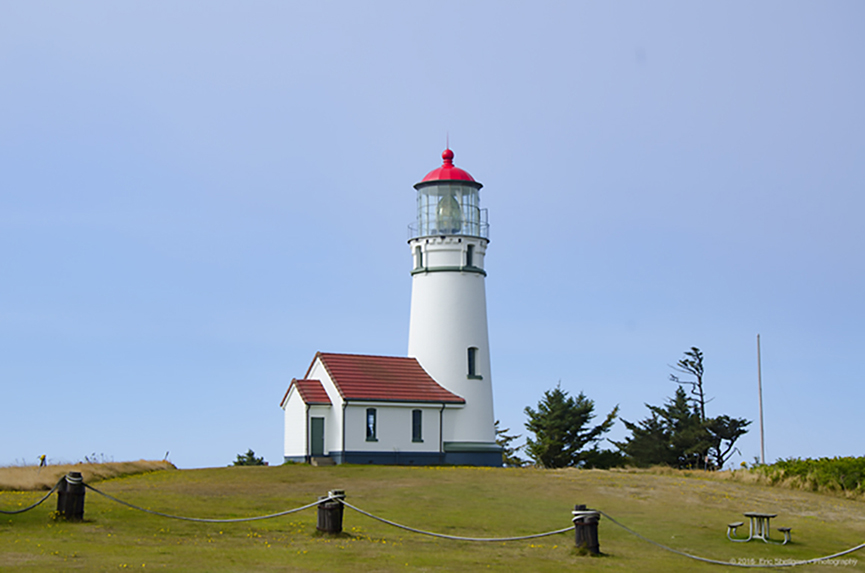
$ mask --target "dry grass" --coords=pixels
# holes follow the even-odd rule
[[[80,472],[87,483],[92,483],[103,480],[127,475],[138,474],[161,470],[176,469],[174,465],[166,461],[156,461],[140,460],[128,462],[85,463],[45,466],[20,466],[0,467],[0,490],[13,491],[27,491],[50,490],[58,481],[61,477],[72,471]]]

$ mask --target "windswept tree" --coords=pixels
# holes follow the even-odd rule
[[[602,423],[589,428],[589,424],[594,417],[594,403],[581,392],[575,399],[558,385],[554,389],[546,391],[536,410],[526,406],[525,413],[529,419],[524,426],[535,436],[526,440],[525,452],[535,464],[548,468],[555,468],[579,466],[584,462],[604,434],[612,427],[618,412],[618,405],[613,409]]]
[[[718,469],[722,468],[736,450],[735,444],[739,437],[748,432],[747,427],[751,422],[748,420],[740,418],[731,418],[725,415],[710,419],[705,422],[705,426],[710,435],[711,445],[709,451],[712,462]]]
[[[678,384],[675,395],[662,407],[645,404],[652,414],[638,423],[622,420],[631,435],[622,442],[613,442],[631,463],[642,466],[660,464],[681,468],[722,468],[736,450],[735,444],[739,437],[745,434],[750,421],[725,415],[712,418],[706,417],[706,405],[709,401],[704,390],[704,376],[703,353],[693,346],[673,368],[677,373],[687,375],[686,380],[671,374],[670,379]],[[691,386],[688,394],[684,389],[685,384]]]
[[[701,422],[706,420],[705,407],[707,401],[705,395],[703,388],[703,376],[704,372],[703,361],[703,353],[696,347],[691,347],[691,349],[685,352],[685,356],[678,361],[676,365],[670,367],[676,372],[690,376],[691,378],[683,380],[678,376],[674,374],[670,374],[670,380],[680,386],[687,384],[691,386],[692,401],[694,402],[700,417]]]
[[[704,373],[703,354],[699,348],[693,347],[672,368],[678,372],[690,376],[684,380],[675,375],[670,376],[671,380],[680,385],[687,384],[691,386],[692,403],[699,416],[707,435],[703,440],[707,443],[703,460],[706,465],[712,465],[718,469],[722,468],[736,450],[735,444],[739,437],[745,434],[750,421],[740,418],[732,418],[726,415],[710,418],[706,417],[706,404],[711,400],[706,398],[703,386]]]

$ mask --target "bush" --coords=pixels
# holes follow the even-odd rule
[[[236,459],[233,464],[235,466],[261,466],[268,465],[262,457],[256,457],[254,451],[251,449],[249,449],[246,454],[238,454]]]
[[[777,461],[773,464],[759,466],[751,470],[764,476],[773,484],[788,481],[798,482],[801,487],[815,491],[824,490],[865,495],[865,457],[834,457],[830,458],[808,459],[792,458]]]

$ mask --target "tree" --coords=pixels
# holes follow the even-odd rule
[[[254,451],[251,449],[249,449],[246,454],[238,454],[236,459],[233,464],[235,466],[262,466],[267,465],[263,457],[256,457]]]
[[[681,385],[683,383],[691,385],[692,401],[699,413],[701,422],[708,435],[703,439],[707,442],[703,459],[706,465],[713,465],[720,470],[736,450],[734,445],[738,438],[745,434],[750,421],[739,418],[731,418],[725,415],[713,418],[707,418],[705,408],[707,401],[703,387],[703,380],[704,372],[702,351],[693,346],[678,363],[672,368],[678,372],[692,376],[693,380],[681,380],[675,375],[670,376],[671,380]]]
[[[738,449],[733,446],[738,438],[748,432],[746,428],[751,422],[747,420],[723,415],[706,421],[706,427],[711,436],[711,440],[710,455],[715,465],[718,469],[722,468],[732,455]]]
[[[524,411],[528,418],[525,427],[535,435],[535,439],[527,438],[525,450],[527,454],[536,464],[546,468],[554,468],[580,466],[585,460],[589,452],[583,451],[586,446],[595,445],[612,426],[618,412],[618,405],[609,413],[603,423],[591,428],[586,427],[594,417],[594,402],[586,397],[582,392],[575,398],[570,396],[557,385],[556,389],[545,391],[543,399],[538,403],[537,411],[527,406]]]
[[[706,400],[703,388],[703,376],[704,372],[703,363],[703,354],[697,347],[691,347],[691,350],[685,352],[685,357],[677,362],[676,366],[671,366],[672,369],[680,373],[693,376],[694,380],[686,380],[682,381],[679,377],[673,374],[670,375],[670,380],[681,386],[683,384],[691,384],[691,393],[694,397],[693,400],[697,406],[701,422],[706,420],[705,408]]]
[[[614,450],[601,449],[596,445],[585,452],[582,468],[589,469],[609,469],[615,467],[625,467],[627,459],[620,451]]]
[[[522,436],[520,435],[508,435],[510,428],[500,429],[499,424],[499,420],[495,421],[496,442],[502,449],[502,457],[503,465],[509,467],[521,467],[526,463],[515,454],[524,446],[511,447],[510,443]]]
[[[631,435],[622,442],[613,442],[622,452],[630,462],[638,466],[645,466],[661,464],[683,469],[704,466],[705,452],[710,445],[709,436],[700,420],[698,412],[691,405],[684,389],[679,385],[674,396],[662,407],[645,404],[651,413],[649,417],[637,423],[622,420],[627,429],[631,431]]]
[[[675,375],[670,375],[670,379],[678,384],[675,396],[662,408],[646,404],[652,415],[636,424],[622,420],[632,435],[622,442],[613,442],[632,463],[639,465],[663,464],[681,468],[722,468],[735,450],[736,440],[746,433],[750,421],[725,415],[712,418],[706,417],[706,404],[712,400],[707,399],[703,385],[704,377],[703,354],[697,347],[691,347],[672,369],[693,378],[684,380]],[[690,385],[690,397],[684,389],[683,385]]]

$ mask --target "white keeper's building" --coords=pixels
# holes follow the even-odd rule
[[[502,450],[495,442],[489,343],[486,311],[484,258],[489,241],[486,210],[479,207],[479,192],[482,185],[453,163],[454,153],[448,148],[442,153],[443,163],[414,186],[417,191],[417,219],[410,227],[412,289],[408,357],[397,357],[326,353],[317,353],[302,379],[293,379],[280,404],[285,414],[284,460],[306,462],[314,458],[331,458],[337,463],[413,464],[420,465],[443,464],[501,466]]]

